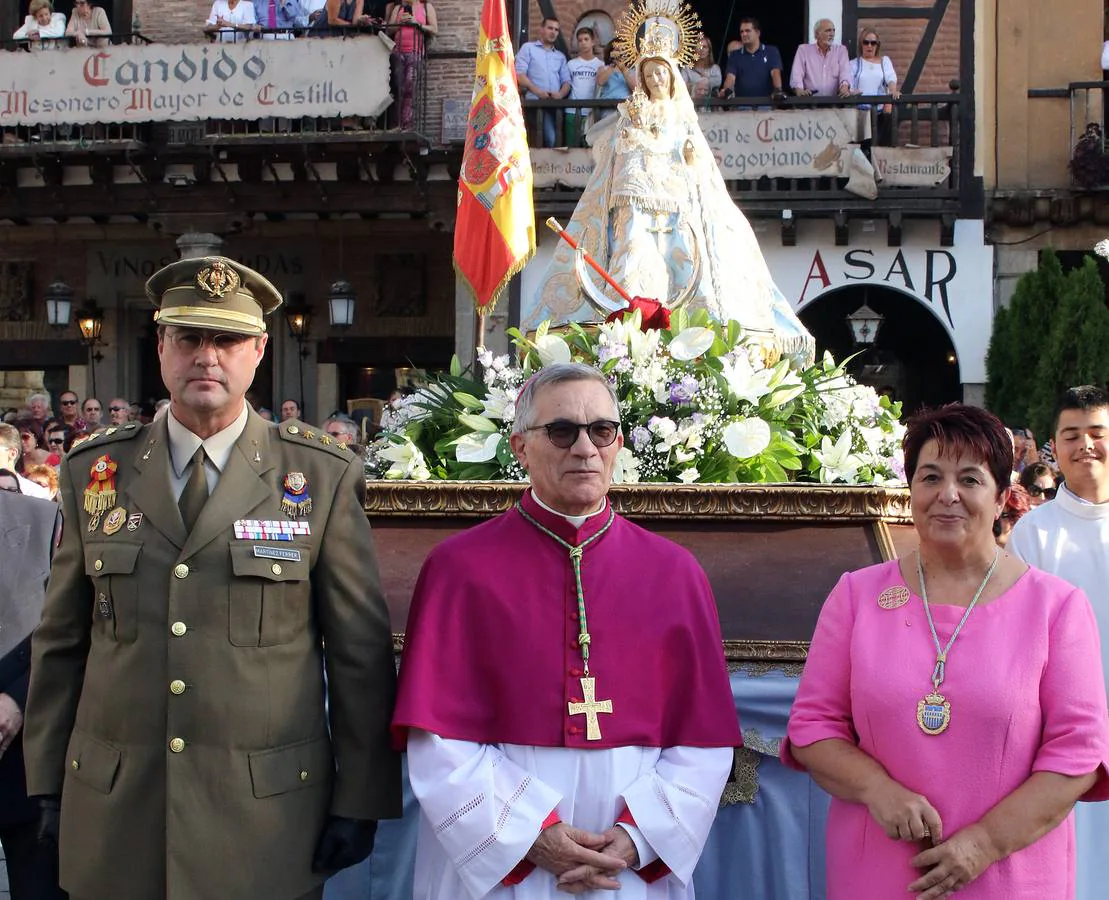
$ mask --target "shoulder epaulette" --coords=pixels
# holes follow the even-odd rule
[[[290,419],[283,422],[277,428],[282,439],[294,444],[302,446],[308,446],[327,451],[334,455],[349,461],[353,458],[352,451],[345,445],[338,442],[325,431],[311,427],[302,422]]]
[[[109,426],[96,430],[88,438],[71,448],[67,456],[74,455],[81,453],[90,448],[94,448],[123,440],[133,439],[143,431],[143,426],[138,423],[131,422],[120,426]]]

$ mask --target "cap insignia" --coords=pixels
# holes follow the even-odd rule
[[[240,287],[241,282],[238,273],[229,267],[222,261],[217,259],[197,273],[196,278],[197,287],[212,301],[222,298],[228,293],[235,291]]]

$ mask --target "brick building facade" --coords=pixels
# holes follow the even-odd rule
[[[158,389],[152,370],[141,283],[143,269],[176,255],[174,239],[185,231],[213,232],[225,239],[224,249],[244,259],[266,260],[280,286],[306,300],[316,313],[311,340],[300,346],[276,322],[271,367],[261,382],[266,403],[299,394],[302,366],[307,410],[318,417],[356,396],[387,393],[382,372],[410,361],[419,368],[445,366],[452,350],[468,357],[473,331],[473,308],[454,282],[450,259],[454,196],[461,146],[444,140],[469,101],[481,4],[475,0],[435,0],[439,29],[426,57],[426,114],[416,134],[397,136],[384,119],[362,131],[315,137],[277,132],[207,137],[199,149],[165,140],[165,126],[148,129],[139,143],[116,147],[111,172],[82,145],[53,147],[45,164],[42,146],[0,146],[0,182],[16,185],[8,210],[0,199],[0,258],[34,263],[32,310],[23,320],[0,321],[0,343],[19,358],[20,348],[48,349],[47,385],[89,391],[93,374],[72,329],[59,334],[43,322],[41,294],[47,283],[60,279],[74,288],[78,304],[93,296],[105,310],[105,345],[95,368],[98,394],[143,397]],[[859,24],[877,27],[901,77],[914,79],[915,93],[949,95],[952,82],[966,77],[973,24],[982,0],[933,0],[934,6],[903,0],[799,0],[755,2],[729,16],[730,3],[701,0],[699,10],[719,50],[725,35],[738,36],[738,15],[747,10],[784,38],[774,38],[790,56],[817,17],[831,16],[853,52]],[[901,215],[894,201],[863,202],[828,183],[824,192],[786,187],[769,196],[756,185],[729,184],[737,201],[752,219],[765,252],[786,269],[810,268],[814,251],[842,257],[845,246],[869,254],[870,240],[902,239]],[[134,29],[158,44],[200,44],[210,0],[102,0],[114,10],[116,32]],[[928,259],[945,252],[963,208],[962,199],[909,204],[905,234]],[[582,16],[600,13],[617,20],[624,6],[620,0],[526,0],[529,35],[550,11],[559,17],[566,42]],[[359,297],[354,326],[343,332],[327,328],[327,286],[340,275],[353,283]],[[124,176],[140,169],[145,195],[136,184],[104,194],[105,215],[76,215],[66,206],[92,183]],[[419,270],[424,303],[382,296],[405,288],[385,273],[390,265]],[[503,302],[488,324],[489,342],[495,346],[519,309]],[[179,158],[194,186],[178,191],[164,185],[165,164]],[[787,208],[794,212],[796,259],[778,222]],[[972,85],[964,83],[952,110],[971,109]],[[537,219],[541,222],[552,199],[537,191]],[[943,138],[953,138],[951,111],[941,111]],[[907,11],[868,17],[867,8]],[[560,191],[560,203],[573,203],[574,191]],[[978,168],[966,173],[967,185],[982,175]],[[884,290],[878,270],[872,290]]]

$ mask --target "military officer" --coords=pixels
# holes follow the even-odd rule
[[[59,840],[62,885],[76,900],[273,900],[321,897],[324,874],[356,863],[371,852],[377,819],[400,815],[400,766],[387,741],[396,683],[390,630],[364,510],[363,462],[325,435],[293,419],[272,428],[243,401],[267,344],[265,317],[282,303],[278,290],[261,275],[227,258],[212,257],[177,261],[150,277],[145,290],[155,306],[161,374],[172,399],[169,412],[148,426],[130,423],[103,429],[62,461],[64,532],[55,560],[41,624],[35,635],[24,739],[29,793],[43,799],[42,836]]]

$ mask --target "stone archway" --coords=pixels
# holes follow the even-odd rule
[[[962,399],[959,361],[949,334],[932,312],[913,296],[891,288],[868,285],[853,285],[828,291],[809,303],[798,314],[817,341],[818,355],[829,350],[838,361],[857,353],[848,369],[856,379],[877,389],[890,386],[906,412]],[[854,343],[846,317],[865,303],[884,317],[874,346],[862,352]]]

